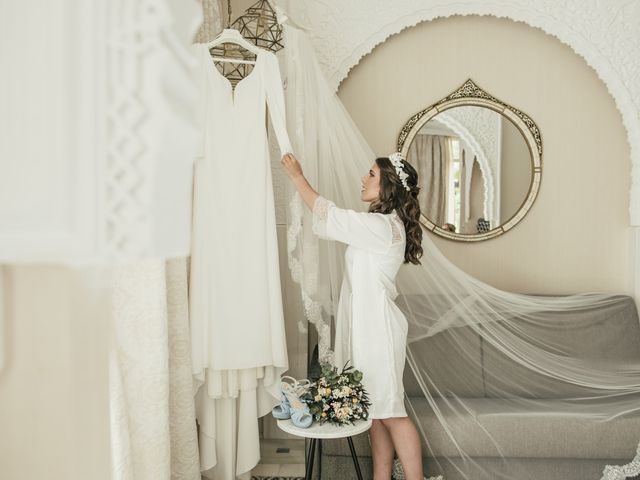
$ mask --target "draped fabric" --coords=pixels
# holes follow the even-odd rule
[[[435,224],[441,226],[447,222],[448,195],[452,160],[451,155],[451,138],[443,135],[418,134],[414,139],[407,154],[407,161],[415,167],[418,173],[420,192],[418,198],[423,214]]]
[[[444,474],[446,480],[569,478],[566,472],[591,472],[579,478],[597,478],[609,459],[632,459],[640,434],[640,326],[635,305],[627,297],[602,293],[587,293],[556,297],[518,294],[493,288],[457,268],[437,249],[428,232],[424,232],[422,265],[402,265],[397,278],[397,303],[409,322],[405,384],[407,409],[422,433],[428,475]],[[377,156],[369,147],[334,92],[328,87],[307,36],[292,24],[285,24],[288,118],[295,151],[311,184],[324,196],[340,207],[363,211],[367,210],[360,200],[359,179],[368,170]],[[290,266],[301,286],[308,321],[318,327],[321,358],[332,360],[331,326],[342,279],[344,250],[340,243],[317,239],[310,229],[309,212],[303,209],[298,195],[290,191],[289,240]]]
[[[112,479],[120,480],[200,480],[200,476],[191,371],[187,291],[187,264],[185,258],[167,260],[151,260],[120,266],[115,269],[113,281],[113,328],[109,362],[110,376],[110,401],[112,464]]]

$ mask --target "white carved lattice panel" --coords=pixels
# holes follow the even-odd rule
[[[192,165],[201,133],[197,115],[197,93],[190,47],[202,16],[197,0],[101,0],[89,3],[80,0],[40,1],[24,3],[3,1],[0,5],[0,70],[8,73],[0,95],[0,262],[32,262],[81,263],[150,257],[168,257],[189,254],[190,243]]]
[[[85,88],[92,84],[92,72],[83,70],[79,63],[89,45],[76,42],[85,28],[84,8],[73,0],[56,1],[27,6],[17,2],[3,2],[0,6],[0,69],[3,73],[3,87],[0,91],[1,114],[0,119],[0,261],[57,261],[73,255],[89,255],[97,240],[94,228],[92,206],[96,201],[96,166],[88,143],[94,132],[85,132],[86,136],[78,136],[87,113],[78,95],[82,83]],[[39,32],[30,36],[25,32]],[[31,14],[35,8],[38,15]]]
[[[107,181],[105,223],[107,256],[115,258],[166,257],[189,254],[191,210],[192,162],[195,158],[201,132],[197,116],[197,89],[193,72],[195,65],[189,47],[201,17],[199,3],[162,0],[114,0],[109,3],[107,50],[107,102],[106,177]]]

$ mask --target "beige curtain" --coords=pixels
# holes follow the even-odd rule
[[[408,151],[407,160],[417,169],[421,190],[418,197],[423,214],[434,223],[441,226],[446,222],[447,208],[447,192],[451,163],[451,137],[439,135],[417,134]]]

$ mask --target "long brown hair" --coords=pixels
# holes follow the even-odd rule
[[[423,232],[419,222],[420,216],[420,207],[418,201],[418,194],[420,189],[417,185],[418,179],[417,170],[403,159],[402,167],[408,176],[406,180],[410,190],[406,190],[396,172],[395,168],[388,157],[380,157],[375,160],[380,170],[380,187],[379,200],[370,204],[369,213],[390,213],[395,209],[404,224],[406,234],[405,263],[420,264],[420,258],[424,252],[421,244]]]

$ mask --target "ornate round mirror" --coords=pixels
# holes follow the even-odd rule
[[[519,110],[497,99],[481,89],[469,79],[462,87],[443,99],[412,116],[403,128],[398,139],[398,149],[417,170],[421,189],[419,197],[424,227],[443,237],[461,241],[481,241],[500,235],[512,228],[524,217],[533,204],[540,186],[541,173],[542,143],[539,129],[530,117]]]

